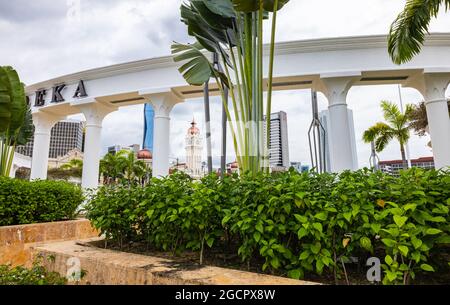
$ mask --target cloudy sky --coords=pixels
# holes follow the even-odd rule
[[[171,41],[190,42],[184,26],[179,22],[179,7],[182,0],[16,0],[0,0],[0,65],[12,65],[18,70],[23,81],[30,84],[58,76],[97,67],[169,54]],[[282,41],[358,35],[386,34],[391,23],[404,6],[405,0],[293,0],[280,12],[277,40]],[[370,148],[361,141],[362,132],[371,125],[382,119],[379,103],[382,99],[399,103],[398,86],[366,86],[352,88],[348,96],[348,103],[354,114],[358,156],[360,166],[367,166]],[[288,115],[290,160],[310,164],[307,137],[307,131],[311,120],[310,93],[306,90],[274,93],[274,111],[284,110]],[[121,109],[105,118],[102,139],[103,149],[114,144],[128,145],[142,142],[143,125],[141,105]],[[184,134],[194,116],[203,131],[204,119],[201,100],[191,100],[174,108],[171,129],[171,157],[184,159]],[[220,127],[221,109],[219,100],[213,98],[211,107],[214,161],[218,163],[220,151]],[[425,145],[430,139],[413,136],[410,142],[411,157],[430,156],[432,151]],[[441,15],[432,24],[431,32],[450,32],[450,13]],[[396,159],[400,157],[398,143],[394,142],[380,155],[381,159]],[[414,89],[402,89],[403,100],[408,103],[418,103],[422,98]],[[320,109],[328,107],[324,97],[319,95]]]

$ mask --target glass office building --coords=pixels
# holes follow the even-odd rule
[[[154,111],[151,105],[149,104],[145,104],[144,111],[144,136],[143,143],[142,147],[153,152],[153,145],[154,123]]]

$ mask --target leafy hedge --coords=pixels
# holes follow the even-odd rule
[[[72,219],[76,216],[76,211],[83,201],[83,196],[80,188],[69,183],[53,181],[36,181],[32,182],[15,179],[0,177],[0,226],[48,222]]]
[[[146,188],[121,186],[101,189],[87,207],[89,217],[95,226],[110,239],[121,242],[139,241],[161,250],[179,252],[189,249],[200,252],[200,262],[206,249],[215,248],[225,251],[228,244],[237,244],[236,251],[244,262],[259,257],[265,261],[262,268],[286,274],[293,278],[302,278],[307,274],[333,274],[338,279],[345,271],[344,262],[350,257],[359,257],[362,261],[372,256],[380,257],[384,274],[383,283],[406,283],[419,272],[441,271],[449,268],[442,254],[447,254],[450,241],[449,209],[450,203],[450,173],[412,169],[401,173],[399,178],[378,172],[374,174],[368,170],[343,173],[339,175],[289,172],[272,175],[244,176],[230,176],[222,180],[214,176],[205,177],[201,182],[192,181],[185,174],[178,173],[164,179],[154,179]]]

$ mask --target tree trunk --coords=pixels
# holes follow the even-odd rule
[[[402,159],[403,169],[408,169],[408,165],[406,157],[405,148],[403,144],[400,144],[401,153]]]

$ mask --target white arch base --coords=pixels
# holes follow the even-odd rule
[[[329,102],[331,130],[331,169],[337,172],[358,167],[353,162],[354,158],[350,143],[350,131],[347,113],[347,94],[351,86],[389,84],[399,84],[419,90],[426,100],[435,162],[438,168],[450,166],[450,124],[445,98],[445,92],[450,80],[450,33],[428,35],[422,53],[409,63],[401,66],[393,65],[387,53],[386,36],[370,36],[324,39],[279,43],[276,47],[276,60],[274,90],[285,90],[313,88],[324,93]],[[96,188],[98,184],[98,171],[102,120],[107,114],[121,107],[151,102],[155,109],[154,176],[167,176],[169,172],[170,113],[173,107],[187,99],[201,97],[204,89],[198,87],[188,86],[178,71],[178,65],[168,56],[95,69],[60,77],[29,86],[25,89],[33,104],[36,99],[41,106],[33,108],[33,118],[36,128],[32,172],[32,179],[46,179],[47,172],[50,129],[58,121],[68,115],[83,113],[87,119],[86,140],[86,148],[82,184],[86,188]],[[54,87],[61,84],[67,85],[60,93],[64,101],[52,102],[52,91]],[[80,80],[84,81],[84,88],[88,97],[80,98],[73,95],[84,96],[80,90]],[[46,90],[45,99],[36,98],[36,91]],[[211,85],[211,94],[217,94],[216,85]],[[266,57],[264,63],[266,67],[268,61]]]

